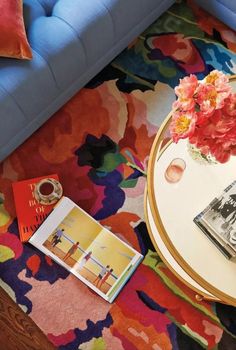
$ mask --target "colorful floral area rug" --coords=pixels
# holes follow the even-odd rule
[[[236,74],[236,34],[220,22],[191,3],[178,1],[134,42],[7,159],[0,166],[0,284],[7,292],[34,321],[60,350],[123,350],[148,349],[159,350],[236,349],[236,308],[218,303],[196,302],[194,293],[180,282],[162,262],[151,243],[144,218],[144,194],[147,165],[150,149],[158,128],[170,109],[175,96],[173,89],[182,77],[194,73],[201,79],[214,68],[229,74]],[[104,225],[143,254],[145,258],[117,298],[112,304],[107,303],[72,275],[28,244],[22,245],[19,239],[11,182],[45,175],[57,173],[63,185],[64,193]]]

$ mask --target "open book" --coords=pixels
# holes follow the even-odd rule
[[[72,273],[101,296],[107,301],[112,302],[141,261],[143,256],[115,235],[105,228],[67,197],[63,197],[58,203],[52,212],[30,239],[29,242]]]
[[[194,221],[198,226],[206,235],[216,246],[228,259],[236,258],[236,180],[226,188],[224,190],[219,196],[214,198],[205,209],[194,218]]]

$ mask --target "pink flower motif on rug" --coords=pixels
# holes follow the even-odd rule
[[[19,274],[19,278],[32,286],[32,289],[27,293],[27,297],[30,299],[34,306],[34,307],[30,315],[37,325],[42,329],[45,334],[49,334],[56,337],[61,334],[65,334],[75,328],[86,329],[86,322],[88,318],[94,322],[106,317],[111,305],[105,301],[87,287],[75,277],[73,275],[69,275],[65,280],[60,279],[52,285],[48,282],[35,280],[33,277],[29,278],[25,276],[25,271],[23,271]],[[43,305],[40,300],[44,300]]]

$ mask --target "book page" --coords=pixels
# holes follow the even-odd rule
[[[112,301],[141,260],[143,256],[136,251],[105,228],[69,199],[64,197],[40,228],[29,241],[46,254],[50,256],[61,265],[71,272],[108,301]]]

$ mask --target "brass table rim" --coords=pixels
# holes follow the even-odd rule
[[[166,231],[161,219],[157,204],[155,200],[154,187],[154,168],[155,162],[159,159],[161,155],[166,149],[170,145],[171,141],[161,150],[162,137],[168,128],[172,113],[172,110],[166,118],[160,127],[152,146],[149,160],[148,164],[147,179],[147,190],[150,207],[154,221],[162,240],[173,257],[181,267],[189,276],[210,293],[221,301],[231,305],[236,306],[236,298],[229,295],[215,287],[208,282],[193,269],[183,258],[179,253],[170,239]],[[236,75],[233,75],[229,78],[231,81],[236,80]],[[194,288],[191,286],[192,290]]]
[[[204,297],[204,300],[219,302],[220,301],[218,298],[214,298],[214,296],[211,297],[210,294],[205,293],[201,290],[194,286],[189,282],[187,281],[175,270],[164,256],[162,252],[159,248],[158,245],[155,240],[151,227],[149,220],[148,214],[147,203],[148,199],[147,186],[145,187],[144,200],[144,212],[145,220],[150,238],[158,254],[161,258],[164,263],[179,280],[189,288],[194,291],[199,295]]]

